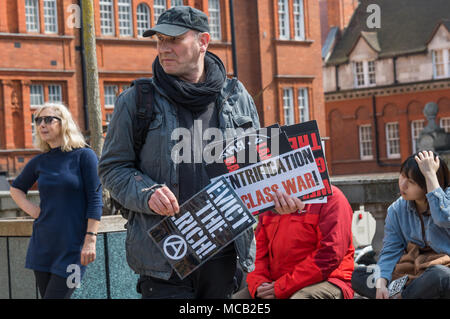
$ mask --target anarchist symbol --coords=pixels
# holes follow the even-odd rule
[[[164,252],[168,258],[175,260],[178,260],[182,258],[186,255],[187,249],[187,245],[184,239],[181,237],[177,235],[171,235],[165,239],[163,246]]]

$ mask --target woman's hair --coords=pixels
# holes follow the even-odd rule
[[[425,178],[420,170],[418,165],[415,159],[415,156],[418,156],[418,152],[417,152],[406,159],[402,164],[400,169],[400,173],[415,181],[426,193],[427,190]],[[439,167],[436,173],[438,181],[442,189],[445,190],[449,185],[449,170],[447,165],[443,159],[439,157],[436,153],[433,152],[434,156],[439,158],[439,163],[440,161]]]
[[[70,112],[62,103],[47,102],[34,113],[35,118],[39,117],[42,111],[46,109],[50,109],[55,112],[56,116],[60,118],[62,140],[61,149],[62,151],[67,152],[74,150],[72,149],[81,148],[87,146],[84,138],[78,126],[74,121]],[[39,134],[40,133],[36,133],[36,145],[41,151],[46,152],[51,149],[48,143],[42,140]]]

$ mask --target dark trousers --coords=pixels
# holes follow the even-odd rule
[[[437,265],[427,268],[420,276],[409,283],[402,292],[401,295],[403,299],[450,299],[450,268],[445,266]],[[364,266],[360,266],[354,269],[352,277],[352,288],[360,295],[370,298],[376,298],[376,289],[373,282],[369,277],[373,275],[373,271]]]
[[[142,294],[142,299],[230,299],[235,287],[234,277],[236,270],[236,254],[233,242],[188,276],[182,281],[174,271],[172,275],[168,280],[147,276],[141,276],[138,281],[137,287],[137,291]]]
[[[51,273],[44,272],[34,271],[35,276],[37,285],[42,299],[69,299],[74,291],[74,288],[69,288],[66,282],[66,278],[61,277]]]

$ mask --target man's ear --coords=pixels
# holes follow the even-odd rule
[[[211,38],[210,34],[206,32],[204,32],[199,34],[200,50],[200,52],[204,53],[207,51]]]

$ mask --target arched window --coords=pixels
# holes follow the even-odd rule
[[[183,0],[171,0],[171,7],[179,6],[183,6],[184,4],[183,5]]]
[[[104,35],[114,35],[114,10],[113,1],[111,0],[100,0],[100,20],[101,34]]]
[[[167,9],[166,0],[154,0],[154,24],[156,24],[159,17],[163,12]]]
[[[143,33],[150,28],[150,10],[148,6],[144,3],[142,3],[138,5],[137,10],[137,18],[136,16],[137,22],[137,30],[138,36],[142,36]]]
[[[26,0],[25,3],[25,12],[26,24],[26,28],[28,32],[38,32],[40,31],[39,24],[39,5],[37,0]]]
[[[219,0],[209,0],[208,3],[209,18],[209,22],[211,34],[211,38],[214,40],[221,40],[221,29],[220,8],[220,4]]]
[[[57,7],[57,5],[56,0],[44,0],[43,4],[44,8],[44,17],[45,33],[57,33],[58,31]]]
[[[118,12],[119,28],[119,32],[120,36],[132,36],[133,34],[132,19],[132,13],[131,0],[118,0]]]

